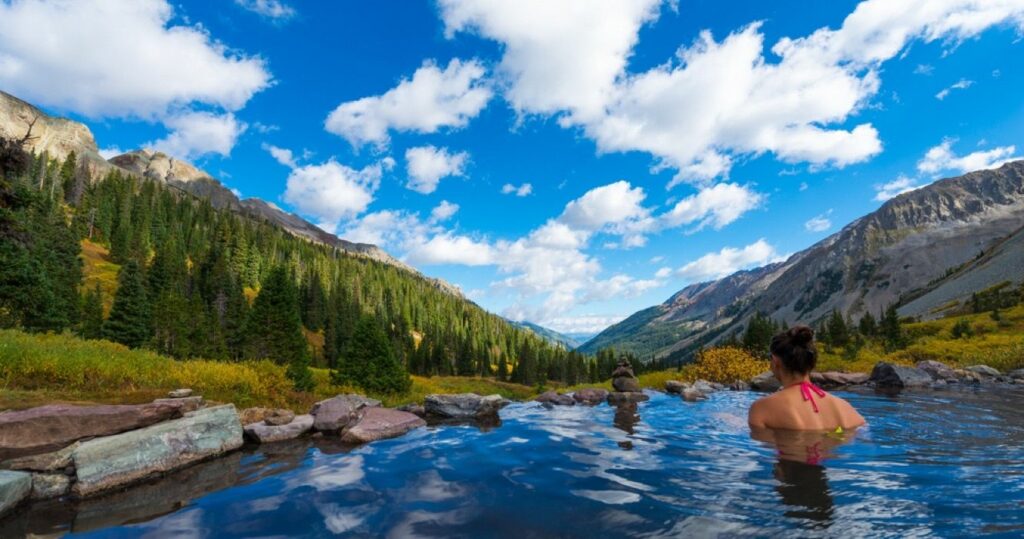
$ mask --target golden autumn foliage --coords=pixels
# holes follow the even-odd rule
[[[747,351],[743,349],[732,347],[717,347],[704,350],[698,354],[696,362],[685,366],[681,370],[681,378],[686,381],[694,381],[698,379],[721,383],[728,383],[738,380],[748,380],[768,370],[769,366],[768,362],[756,358]]]

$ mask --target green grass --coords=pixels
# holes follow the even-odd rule
[[[29,407],[54,402],[131,403],[147,402],[175,388],[188,387],[213,402],[231,402],[240,407],[259,406],[284,407],[304,413],[316,401],[342,393],[367,393],[359,389],[332,385],[327,369],[312,369],[317,387],[310,393],[294,392],[285,374],[285,368],[268,361],[248,362],[228,362],[204,360],[176,360],[145,350],[134,350],[106,341],[87,341],[68,335],[30,334],[15,330],[0,330],[0,409]],[[422,401],[427,394],[472,392],[482,394],[498,393],[510,399],[523,400],[537,395],[533,388],[483,378],[463,377],[439,377],[427,378],[414,376],[411,392],[399,395],[370,395],[390,406]]]
[[[108,249],[100,245],[87,240],[81,240],[81,258],[83,262],[83,282],[81,291],[92,290],[98,283],[103,296],[104,312],[109,312],[117,286],[117,279],[120,266],[110,261]]]

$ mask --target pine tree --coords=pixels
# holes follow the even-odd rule
[[[82,338],[89,339],[98,339],[102,338],[103,320],[103,312],[102,293],[98,282],[94,288],[86,292],[83,298],[78,333]]]
[[[866,312],[861,318],[858,325],[858,332],[865,337],[874,337],[878,331],[876,319],[870,312]]]
[[[879,326],[879,331],[886,349],[891,351],[905,347],[905,338],[901,324],[895,304],[888,306],[880,321]]]
[[[120,270],[118,278],[118,286],[109,316],[103,325],[103,335],[106,339],[124,344],[130,347],[135,348],[143,345],[150,336],[150,307],[142,273],[137,262],[130,259]]]
[[[842,348],[848,346],[850,339],[850,334],[846,323],[843,317],[838,310],[833,310],[827,322],[826,328],[826,332],[828,336],[828,341],[831,345]]]
[[[339,362],[338,368],[332,372],[332,378],[335,383],[343,385],[347,384],[359,386],[368,391],[379,393],[406,393],[412,385],[408,373],[396,359],[393,350],[386,334],[376,319],[368,315],[363,315],[357,323],[351,344]]]
[[[297,390],[309,390],[313,387],[312,375],[309,369],[310,358],[307,344],[302,329],[297,289],[288,269],[283,266],[276,266],[270,271],[254,302],[248,318],[247,329],[246,357],[256,359],[269,359],[288,366],[287,371]]]
[[[759,312],[755,312],[748,323],[747,327],[742,339],[742,346],[757,357],[767,357],[769,345],[772,338],[776,331],[776,327],[773,321],[767,316]]]

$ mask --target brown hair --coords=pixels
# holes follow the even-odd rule
[[[774,336],[771,341],[770,348],[771,354],[779,358],[786,370],[798,374],[804,374],[813,370],[816,365],[818,356],[814,340],[814,331],[808,326],[798,325]]]

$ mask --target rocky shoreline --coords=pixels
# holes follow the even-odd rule
[[[355,394],[340,395],[316,403],[307,414],[297,415],[289,410],[261,408],[237,410],[233,404],[207,406],[202,397],[183,389],[148,404],[79,406],[53,405],[0,413],[0,517],[27,503],[53,499],[82,500],[122,491],[127,487],[233,453],[244,445],[282,442],[306,436],[330,437],[350,446],[401,436],[427,424],[472,423],[482,427],[500,425],[499,411],[511,402],[498,395],[482,396],[474,394],[428,395],[422,405],[410,405],[395,409],[382,407],[379,401]],[[923,361],[912,367],[878,362],[871,373],[815,372],[811,380],[827,389],[864,385],[883,390],[986,384],[1024,384],[1024,368],[1004,374],[984,364],[958,369],[933,361]],[[628,363],[620,363],[613,374],[613,391],[587,387],[570,393],[544,392],[534,400],[545,407],[608,404],[621,409],[634,409],[638,403],[649,399]],[[689,403],[704,400],[718,390],[776,391],[780,385],[769,372],[747,381],[736,381],[728,385],[699,380],[691,383],[669,380],[663,390]]]

